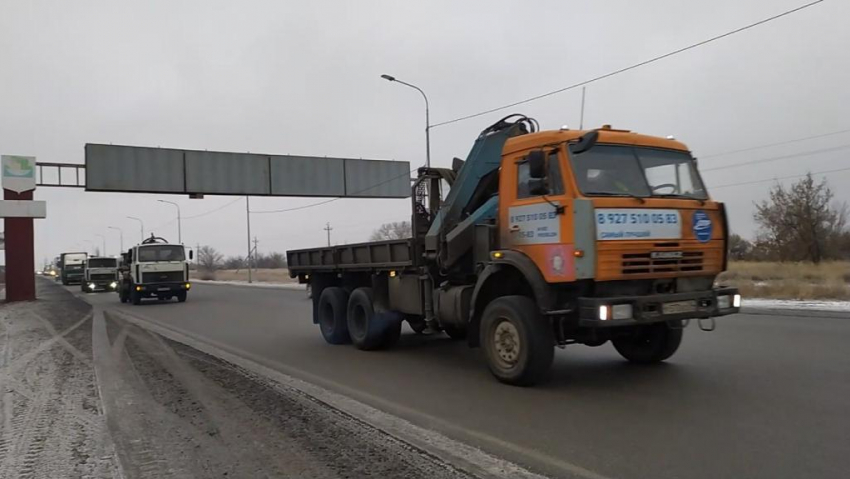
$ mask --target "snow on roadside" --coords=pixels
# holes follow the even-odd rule
[[[190,281],[194,283],[220,285],[229,285],[244,286],[275,289],[287,289],[302,290],[306,289],[306,285],[295,283],[273,283],[257,282],[249,283],[246,281],[227,281],[205,280],[194,279]]]
[[[850,301],[826,300],[795,300],[773,299],[743,298],[742,303],[742,308],[763,309],[781,309],[802,310],[819,311],[846,312],[850,313]]]

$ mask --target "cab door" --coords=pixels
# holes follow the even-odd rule
[[[573,196],[566,188],[567,183],[564,177],[566,158],[561,148],[541,149],[545,162],[543,178],[532,178],[531,151],[508,159],[502,167],[508,169],[500,185],[500,195],[503,200],[500,210],[500,237],[502,247],[521,252],[533,260],[548,282],[563,282],[575,280],[573,233],[571,218]]]

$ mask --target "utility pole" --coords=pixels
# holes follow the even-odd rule
[[[258,256],[258,240],[256,236],[255,235],[253,242],[254,246],[253,247],[253,253],[255,260],[255,264],[254,262],[255,269],[258,269],[256,259]]]
[[[329,221],[327,224],[326,222],[326,226],[324,229],[327,233],[327,244],[329,248],[331,245],[330,231],[334,228],[330,227]]]
[[[178,243],[182,245],[182,235],[181,214],[180,207],[177,203],[165,200],[159,200],[159,202],[169,204],[175,206],[177,209],[178,236]]]
[[[120,249],[119,253],[123,253],[124,251],[123,236],[123,231],[119,228],[111,226],[108,226],[108,229],[116,230],[119,232],[120,244]]]
[[[128,219],[132,219],[138,221],[140,225],[140,243],[145,240],[144,235],[144,225],[143,221],[139,218],[130,216],[127,216]]]
[[[580,125],[579,130],[583,130],[583,125],[585,106],[585,95],[586,87],[583,86],[582,89],[581,106],[580,121]]]
[[[97,236],[101,238],[102,240],[102,247],[103,249],[101,253],[101,256],[107,256],[106,249],[106,240],[105,235],[99,234],[95,234],[95,236]]]
[[[195,261],[196,269],[199,265],[199,255],[200,245],[201,244],[197,243],[195,251]]]
[[[248,275],[248,282],[252,284],[251,253],[251,240],[250,217],[250,207],[249,198],[250,197],[246,196],[246,217],[247,229],[248,251],[247,263]]]

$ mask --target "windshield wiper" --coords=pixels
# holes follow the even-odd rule
[[[641,203],[645,203],[645,196],[640,196],[630,193],[623,192],[619,193],[599,191],[591,191],[589,192],[582,192],[586,195],[600,196],[623,197],[628,197],[638,199]]]
[[[700,201],[701,204],[705,204],[706,199],[688,195],[671,193],[666,194],[654,194],[653,197],[671,198],[675,198],[693,200]]]

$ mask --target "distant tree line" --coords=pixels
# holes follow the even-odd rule
[[[213,247],[209,246],[201,246],[198,252],[198,266],[200,270],[211,272],[221,269],[238,270],[248,268],[248,261],[246,256],[233,256],[225,257]],[[270,252],[268,253],[256,253],[251,260],[251,264],[252,268],[263,269],[275,269],[286,268],[287,264],[285,254],[277,252]]]
[[[810,174],[787,188],[776,184],[770,191],[768,199],[756,204],[754,219],[759,228],[754,240],[750,241],[736,234],[729,235],[729,257],[734,260],[769,261],[807,261],[818,263],[827,260],[850,259],[850,231],[848,227],[848,208],[846,203],[836,203],[826,180],[816,182]]]

